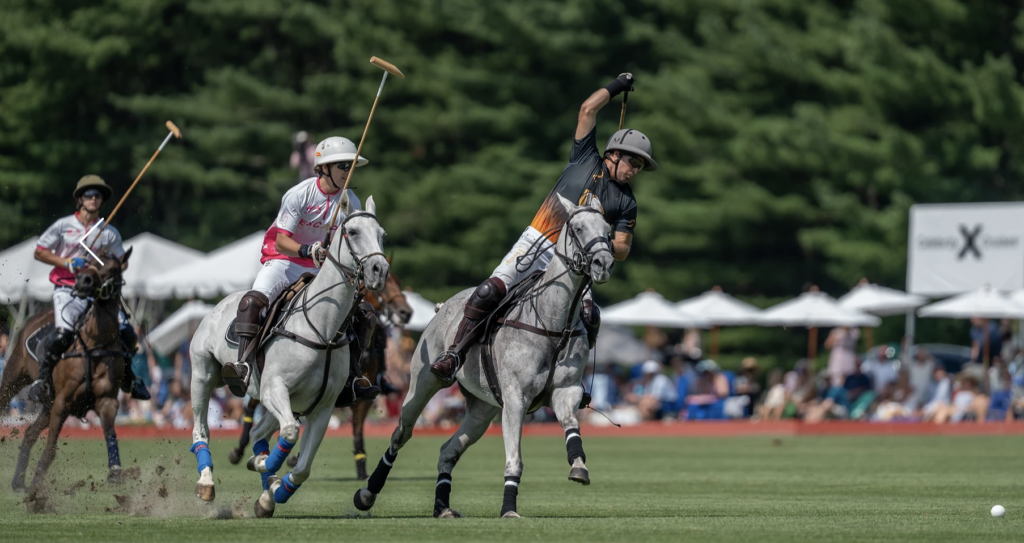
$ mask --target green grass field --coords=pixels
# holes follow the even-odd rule
[[[259,477],[227,462],[228,441],[213,442],[218,497],[214,505],[200,504],[192,494],[197,474],[185,440],[122,440],[124,466],[140,468],[138,478],[117,487],[105,484],[105,450],[101,441],[69,441],[58,454],[44,514],[29,514],[21,496],[8,489],[19,440],[6,439],[0,450],[9,460],[0,494],[0,539],[16,541],[241,541],[280,539],[284,541],[668,541],[910,541],[933,542],[1019,541],[1024,527],[1024,437],[865,437],[585,439],[593,485],[586,487],[568,481],[563,439],[533,438],[524,440],[525,471],[519,495],[520,520],[498,520],[503,484],[504,451],[500,439],[485,438],[465,455],[454,473],[452,505],[469,518],[441,520],[431,518],[439,438],[416,438],[403,450],[371,517],[356,518],[350,498],[361,484],[355,480],[348,439],[331,439],[322,447],[311,479],[269,520],[252,519],[252,504],[259,490]],[[991,519],[989,508],[996,503],[1006,506],[1007,518]],[[374,465],[386,442],[372,439],[369,444]]]

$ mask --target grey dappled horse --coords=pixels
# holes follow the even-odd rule
[[[295,312],[284,326],[286,334],[275,334],[264,346],[266,363],[260,379],[252,378],[247,392],[250,396],[259,400],[271,416],[264,416],[251,431],[254,456],[248,461],[248,467],[263,474],[263,492],[254,505],[257,517],[272,517],[276,503],[284,503],[308,477],[318,448],[323,439],[335,403],[349,375],[349,347],[340,345],[333,349],[331,363],[326,365],[326,346],[340,329],[353,304],[355,292],[361,279],[371,291],[383,286],[389,270],[382,248],[384,231],[378,222],[372,196],[367,201],[365,211],[351,211],[346,192],[340,204],[346,217],[328,247],[328,260],[306,290],[296,297]],[[224,340],[242,292],[227,296],[201,323],[191,344],[193,406],[195,421],[192,452],[196,454],[200,475],[195,493],[204,500],[211,501],[215,497],[207,418],[211,390],[224,385],[221,375],[222,362],[237,360],[237,348]],[[302,452],[293,471],[280,479],[275,476],[299,438],[299,425],[296,415],[301,409],[307,428],[303,433]],[[279,427],[281,432],[274,450],[270,451],[268,440]]]
[[[543,276],[511,309],[505,319],[557,334],[568,329],[577,329],[564,350],[556,351],[559,337],[548,337],[520,327],[500,326],[494,338],[494,361],[503,407],[490,390],[481,360],[481,346],[477,343],[467,351],[465,362],[456,377],[466,393],[466,417],[454,436],[443,445],[439,455],[434,517],[456,517],[461,515],[449,507],[452,470],[463,453],[483,435],[493,418],[502,411],[502,430],[506,454],[504,495],[501,517],[517,517],[516,497],[523,468],[520,449],[524,417],[533,400],[550,391],[550,404],[566,434],[571,480],[590,484],[575,414],[583,395],[582,378],[589,353],[587,340],[576,320],[578,311],[573,307],[589,281],[604,283],[610,276],[613,260],[609,238],[610,227],[602,217],[600,204],[595,197],[590,206],[577,206],[559,197],[570,216],[556,244],[556,253]],[[428,369],[432,361],[452,343],[466,301],[473,289],[468,289],[447,300],[423,333],[412,360],[410,389],[403,406],[399,424],[392,436],[390,445],[365,487],[356,492],[354,503],[359,510],[370,510],[381,491],[399,451],[412,436],[414,424],[428,401],[445,384]],[[548,390],[549,372],[554,362],[554,369]]]

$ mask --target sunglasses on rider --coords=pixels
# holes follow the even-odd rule
[[[352,167],[353,162],[340,162],[338,163],[334,163],[343,171],[349,171]]]
[[[620,160],[624,159],[634,168],[638,171],[642,170],[645,165],[645,161],[640,157],[633,155],[629,153],[620,151]]]
[[[102,198],[102,194],[99,190],[93,189],[89,189],[82,194],[82,199]]]

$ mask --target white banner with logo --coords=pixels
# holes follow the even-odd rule
[[[909,292],[934,297],[939,297],[958,294],[989,285],[1000,290],[1015,290],[1024,288],[1024,203],[978,203],[974,204],[933,204],[912,206],[910,210],[908,249],[908,272],[907,287]]]

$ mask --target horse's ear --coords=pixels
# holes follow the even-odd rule
[[[590,200],[590,206],[594,209],[603,214],[604,212],[603,206],[597,196],[593,195]]]
[[[134,247],[133,246],[128,248],[128,249],[121,258],[120,262],[122,266],[126,264],[127,264],[128,261],[133,251]]]
[[[347,190],[342,194],[339,202],[340,210],[343,215],[348,216],[352,211],[351,204],[351,200]]]
[[[566,211],[570,216],[578,207],[570,201],[565,198],[560,194],[556,194],[559,201]]]
[[[372,194],[367,200],[365,210],[368,214],[376,215],[375,210],[375,203]]]
[[[393,259],[393,249],[387,257],[386,256],[386,261],[389,265],[389,267],[392,263]]]

